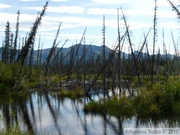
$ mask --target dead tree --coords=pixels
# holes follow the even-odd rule
[[[136,72],[138,79],[139,86],[141,86],[141,81],[139,71],[138,69],[137,60],[133,50],[131,39],[130,37],[129,28],[126,21],[125,15],[124,14],[122,10],[122,12],[123,18],[126,29],[128,41],[130,46],[132,56],[134,64],[136,71]]]
[[[102,65],[105,65],[106,59],[106,48],[105,43],[106,45],[105,40],[105,16],[103,16],[103,25],[102,34],[103,38],[102,47]],[[106,93],[107,92],[106,88],[107,90],[106,85],[106,65],[103,70],[103,92]]]

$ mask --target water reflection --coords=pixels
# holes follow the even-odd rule
[[[45,134],[62,135],[67,134],[71,135],[75,134],[94,135],[107,135],[111,134],[118,135],[124,135],[124,128],[147,128],[145,127],[152,128],[178,128],[180,125],[180,116],[168,116],[148,117],[150,118],[144,117],[135,117],[129,118],[121,117],[117,118],[107,115],[102,115],[89,113],[85,114],[83,111],[83,105],[91,100],[88,98],[84,98],[77,100],[72,100],[65,98],[63,99],[56,95],[45,91],[43,92],[39,92],[20,94],[17,95],[15,94],[0,95],[0,116],[3,118],[0,118],[0,129],[5,129],[14,126],[19,125],[22,130],[27,130],[34,134]],[[97,100],[105,95],[96,93],[96,94],[91,95],[91,99]]]

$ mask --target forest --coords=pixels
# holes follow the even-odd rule
[[[180,114],[180,67],[179,44],[171,33],[174,50],[174,54],[168,54],[167,45],[165,42],[164,31],[163,32],[163,50],[157,49],[157,26],[158,20],[157,15],[158,9],[157,4],[157,0],[155,0],[153,26],[144,36],[141,44],[138,50],[134,50],[129,27],[127,19],[123,12],[123,9],[117,9],[117,22],[118,26],[117,31],[118,35],[116,43],[113,49],[109,49],[106,45],[106,35],[105,16],[103,16],[102,23],[102,44],[99,48],[101,53],[96,53],[93,49],[94,45],[90,43],[86,43],[86,28],[84,31],[78,44],[73,45],[64,51],[68,39],[63,43],[57,40],[61,30],[61,21],[55,34],[55,38],[51,48],[48,51],[47,55],[43,55],[43,50],[41,47],[41,39],[39,36],[38,50],[34,50],[35,40],[37,36],[37,32],[43,18],[48,7],[48,3],[47,1],[42,10],[38,15],[30,31],[25,38],[19,37],[19,29],[20,25],[19,21],[20,15],[20,11],[17,12],[17,20],[15,33],[12,32],[10,26],[10,22],[7,22],[5,29],[5,38],[0,51],[0,94],[3,95],[3,94],[20,97],[20,94],[23,94],[23,98],[26,98],[27,93],[36,91],[40,92],[49,93],[63,97],[70,98],[74,100],[83,97],[88,97],[90,102],[84,105],[84,111],[87,113],[92,112],[100,114],[106,114],[117,117],[123,116],[128,117],[137,115],[140,116],[146,116],[170,114]],[[180,13],[178,8],[169,0],[168,1],[172,10],[172,14],[177,14],[178,21],[180,18]],[[99,93],[99,92],[103,93],[104,97],[98,101],[94,101],[91,96],[92,93]],[[121,32],[119,24],[120,20],[120,13],[123,19],[125,32]],[[129,54],[125,53],[122,51],[125,44],[129,46]],[[152,45],[148,44],[149,33],[153,33],[152,41]],[[149,49],[150,45],[153,49],[151,54]]]

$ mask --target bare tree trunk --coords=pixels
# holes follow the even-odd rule
[[[103,26],[102,33],[103,39],[102,52],[102,65],[105,65],[106,59],[106,53],[105,46],[106,48],[105,43],[105,16],[103,16]],[[106,67],[104,67],[103,72],[103,87],[104,97],[107,92],[106,88],[107,90],[106,85]]]
[[[17,18],[16,29],[14,42],[13,55],[13,62],[15,62],[17,51],[17,44],[18,40],[19,26],[19,20],[20,12],[18,9],[17,16],[18,14]]]
[[[152,66],[151,71],[152,69],[151,74],[151,79],[152,85],[154,81],[153,77],[154,73],[155,59],[155,49],[157,37],[157,31],[156,27],[157,23],[157,0],[155,0],[154,15],[154,19],[153,24],[154,22],[153,27],[153,35],[154,33],[153,38],[153,49],[152,60],[152,64],[151,62]]]

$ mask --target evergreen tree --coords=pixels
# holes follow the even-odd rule
[[[10,24],[11,23],[7,22],[5,32],[5,38],[4,45],[2,49],[2,61],[6,64],[10,63],[9,62],[9,58],[10,46],[10,37],[11,33],[10,28]]]

